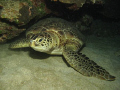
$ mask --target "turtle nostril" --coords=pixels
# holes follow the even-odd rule
[[[34,40],[30,40],[30,43],[34,42],[32,41]]]

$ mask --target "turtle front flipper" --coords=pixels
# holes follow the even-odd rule
[[[100,79],[111,81],[115,80],[115,77],[109,74],[109,72],[108,72],[104,69],[96,64],[95,62],[91,60],[87,57],[81,53],[79,53],[79,52],[74,50],[75,43],[74,45],[72,45],[67,44],[64,46],[63,55],[70,66],[72,67],[77,71],[86,76],[92,77],[96,77]]]
[[[9,48],[17,48],[30,47],[30,40],[28,39],[22,39],[18,40],[10,44]]]

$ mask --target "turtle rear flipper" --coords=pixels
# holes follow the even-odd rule
[[[76,51],[74,51],[74,48],[72,51],[73,45],[71,48],[70,45],[66,45],[64,48],[63,53],[63,55],[70,66],[72,67],[77,71],[86,76],[92,77],[96,77],[100,79],[111,81],[115,80],[115,77],[109,74],[106,70],[99,66],[93,61],[91,60],[87,57],[81,53],[79,53]]]
[[[30,47],[30,40],[28,39],[22,39],[18,40],[10,44],[9,48],[14,49],[12,48],[17,48]]]

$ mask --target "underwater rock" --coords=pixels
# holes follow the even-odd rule
[[[14,22],[13,21],[21,25],[21,24],[23,25],[27,23],[36,16],[39,15],[39,17],[41,17],[45,15],[46,14],[45,9],[45,4],[41,1],[43,0],[36,0],[38,1],[34,0],[36,1],[32,0],[16,0],[18,1],[14,0],[10,0],[8,1],[4,0],[0,0],[0,6],[3,8],[0,8],[0,18],[5,18],[9,20],[10,22]]]
[[[6,42],[8,39],[12,39],[12,38],[17,36],[26,29],[19,29],[13,25],[8,24],[4,22],[0,22],[0,43]]]
[[[19,29],[19,28],[14,26],[14,25],[21,26],[25,25],[31,20],[37,16],[37,18],[43,17],[43,16],[47,14],[47,12],[45,10],[45,5],[43,1],[44,0],[6,0],[8,1],[4,0],[0,0],[0,43],[6,42],[6,40],[10,39],[18,35],[26,29]]]
[[[82,7],[86,0],[59,0],[60,2],[67,3],[76,3],[78,7]]]
[[[77,4],[78,7],[82,7],[84,5],[82,4],[89,3],[94,3],[92,4],[97,3],[101,3],[99,2],[103,3],[103,0],[59,0],[60,2],[67,3],[73,3]],[[56,0],[52,0],[54,1]]]

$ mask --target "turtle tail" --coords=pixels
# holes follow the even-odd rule
[[[18,40],[14,42],[9,45],[9,48],[13,49],[14,48],[18,48],[29,47],[30,45],[30,40],[28,39],[22,39]]]
[[[79,72],[83,75],[91,77],[96,77],[103,80],[111,81],[115,80],[115,77],[109,74],[109,72],[108,72],[104,69],[98,65],[93,61],[91,60],[87,57],[81,53],[79,53],[75,51],[73,51],[73,50],[69,48],[68,50],[66,46],[63,51],[63,55],[70,66],[74,68],[75,70]]]

